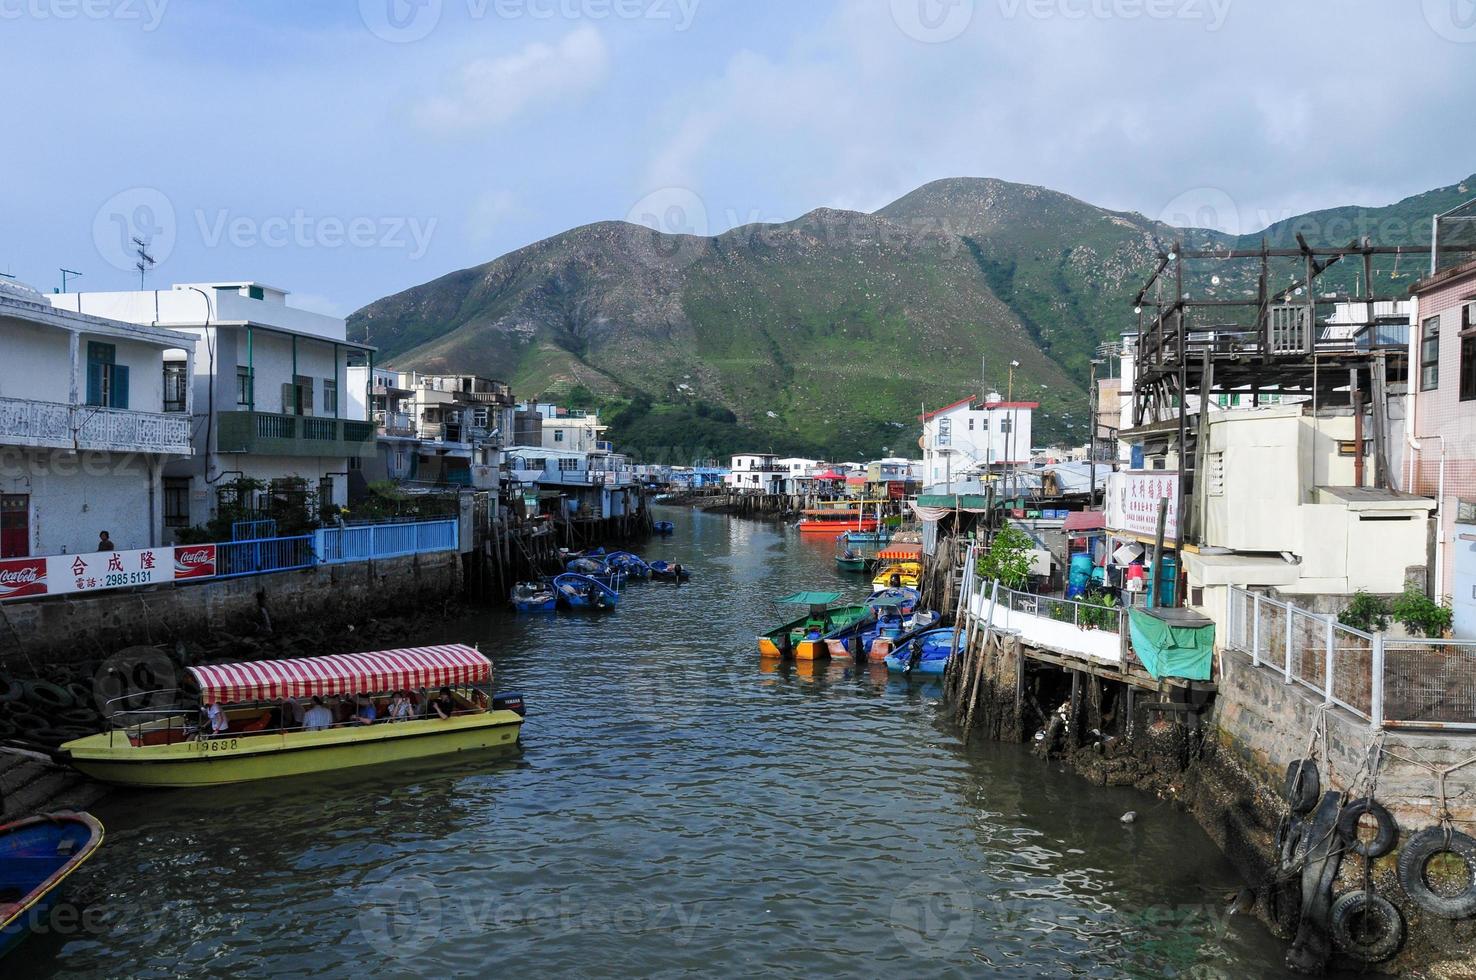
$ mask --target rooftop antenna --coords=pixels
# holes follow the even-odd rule
[[[67,292],[68,276],[76,278],[83,277],[83,274],[77,271],[64,268],[60,268],[61,276],[61,293],[65,294]]]
[[[131,240],[135,247],[138,260],[135,264],[135,268],[139,271],[140,279],[140,290],[144,288],[145,277],[150,268],[156,264],[155,259],[147,252],[148,242],[142,238],[135,237]]]

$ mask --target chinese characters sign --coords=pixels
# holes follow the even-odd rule
[[[0,601],[39,596],[86,593],[120,588],[171,583],[178,580],[212,577],[215,573],[215,545],[195,545],[123,551],[85,553],[0,561]]]
[[[1159,499],[1167,499],[1168,504],[1165,527],[1165,541],[1176,541],[1178,536],[1177,505],[1179,476],[1177,472],[1161,471],[1128,471],[1113,475],[1113,492],[1109,495],[1108,522],[1111,529],[1150,538],[1156,536]]]

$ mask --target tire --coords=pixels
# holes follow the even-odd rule
[[[1397,824],[1387,809],[1370,797],[1349,802],[1343,810],[1338,823],[1338,831],[1351,850],[1368,858],[1379,858],[1391,852],[1397,843],[1399,833]],[[1375,837],[1367,841],[1359,837],[1359,821],[1365,815],[1373,817],[1377,826]]]
[[[100,717],[97,712],[89,708],[71,708],[56,714],[57,723],[74,726],[90,726],[96,724]]]
[[[1303,829],[1301,819],[1291,814],[1281,817],[1276,833],[1275,842],[1275,850],[1278,867],[1283,871],[1289,871],[1296,865],[1298,847],[1300,843]]]
[[[74,705],[80,708],[84,707],[91,708],[94,702],[91,688],[80,682],[74,681],[67,684],[66,688],[73,698]]]
[[[1442,827],[1431,827],[1419,832],[1407,841],[1398,858],[1398,875],[1401,885],[1410,898],[1425,911],[1444,919],[1465,919],[1476,915],[1476,839],[1459,832],[1448,832]],[[1431,858],[1445,851],[1458,855],[1466,863],[1467,881],[1460,893],[1452,896],[1442,895],[1434,891],[1425,880],[1424,872]]]
[[[6,675],[0,674],[0,703],[4,703],[19,700],[24,694],[23,684]]]
[[[47,681],[27,681],[26,686],[26,696],[29,701],[57,710],[64,710],[73,706],[73,700],[71,695],[63,686]]]
[[[1321,796],[1320,776],[1316,764],[1312,759],[1294,761],[1288,765],[1283,787],[1283,794],[1289,802],[1292,813],[1302,815],[1309,813],[1316,808]]]
[[[1375,963],[1387,960],[1396,954],[1402,946],[1405,936],[1405,924],[1398,910],[1387,900],[1370,891],[1359,890],[1345,893],[1334,901],[1330,910],[1330,932],[1334,944],[1345,953],[1366,963]]]

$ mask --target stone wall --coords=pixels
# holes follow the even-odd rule
[[[263,604],[274,626],[283,629],[310,622],[316,624],[350,622],[416,610],[462,596],[462,558],[453,551],[368,562],[319,566],[304,570],[81,597],[60,597],[0,605],[0,670],[20,673],[47,662],[75,664],[98,660],[123,647],[253,628],[259,621]]]

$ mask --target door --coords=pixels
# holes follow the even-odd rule
[[[0,496],[0,558],[28,557],[30,553],[29,548],[29,494],[5,494]]]
[[[1464,639],[1476,638],[1476,524],[1458,524],[1454,525],[1453,539],[1450,543],[1453,553],[1451,590],[1453,613],[1453,632],[1456,637]]]

